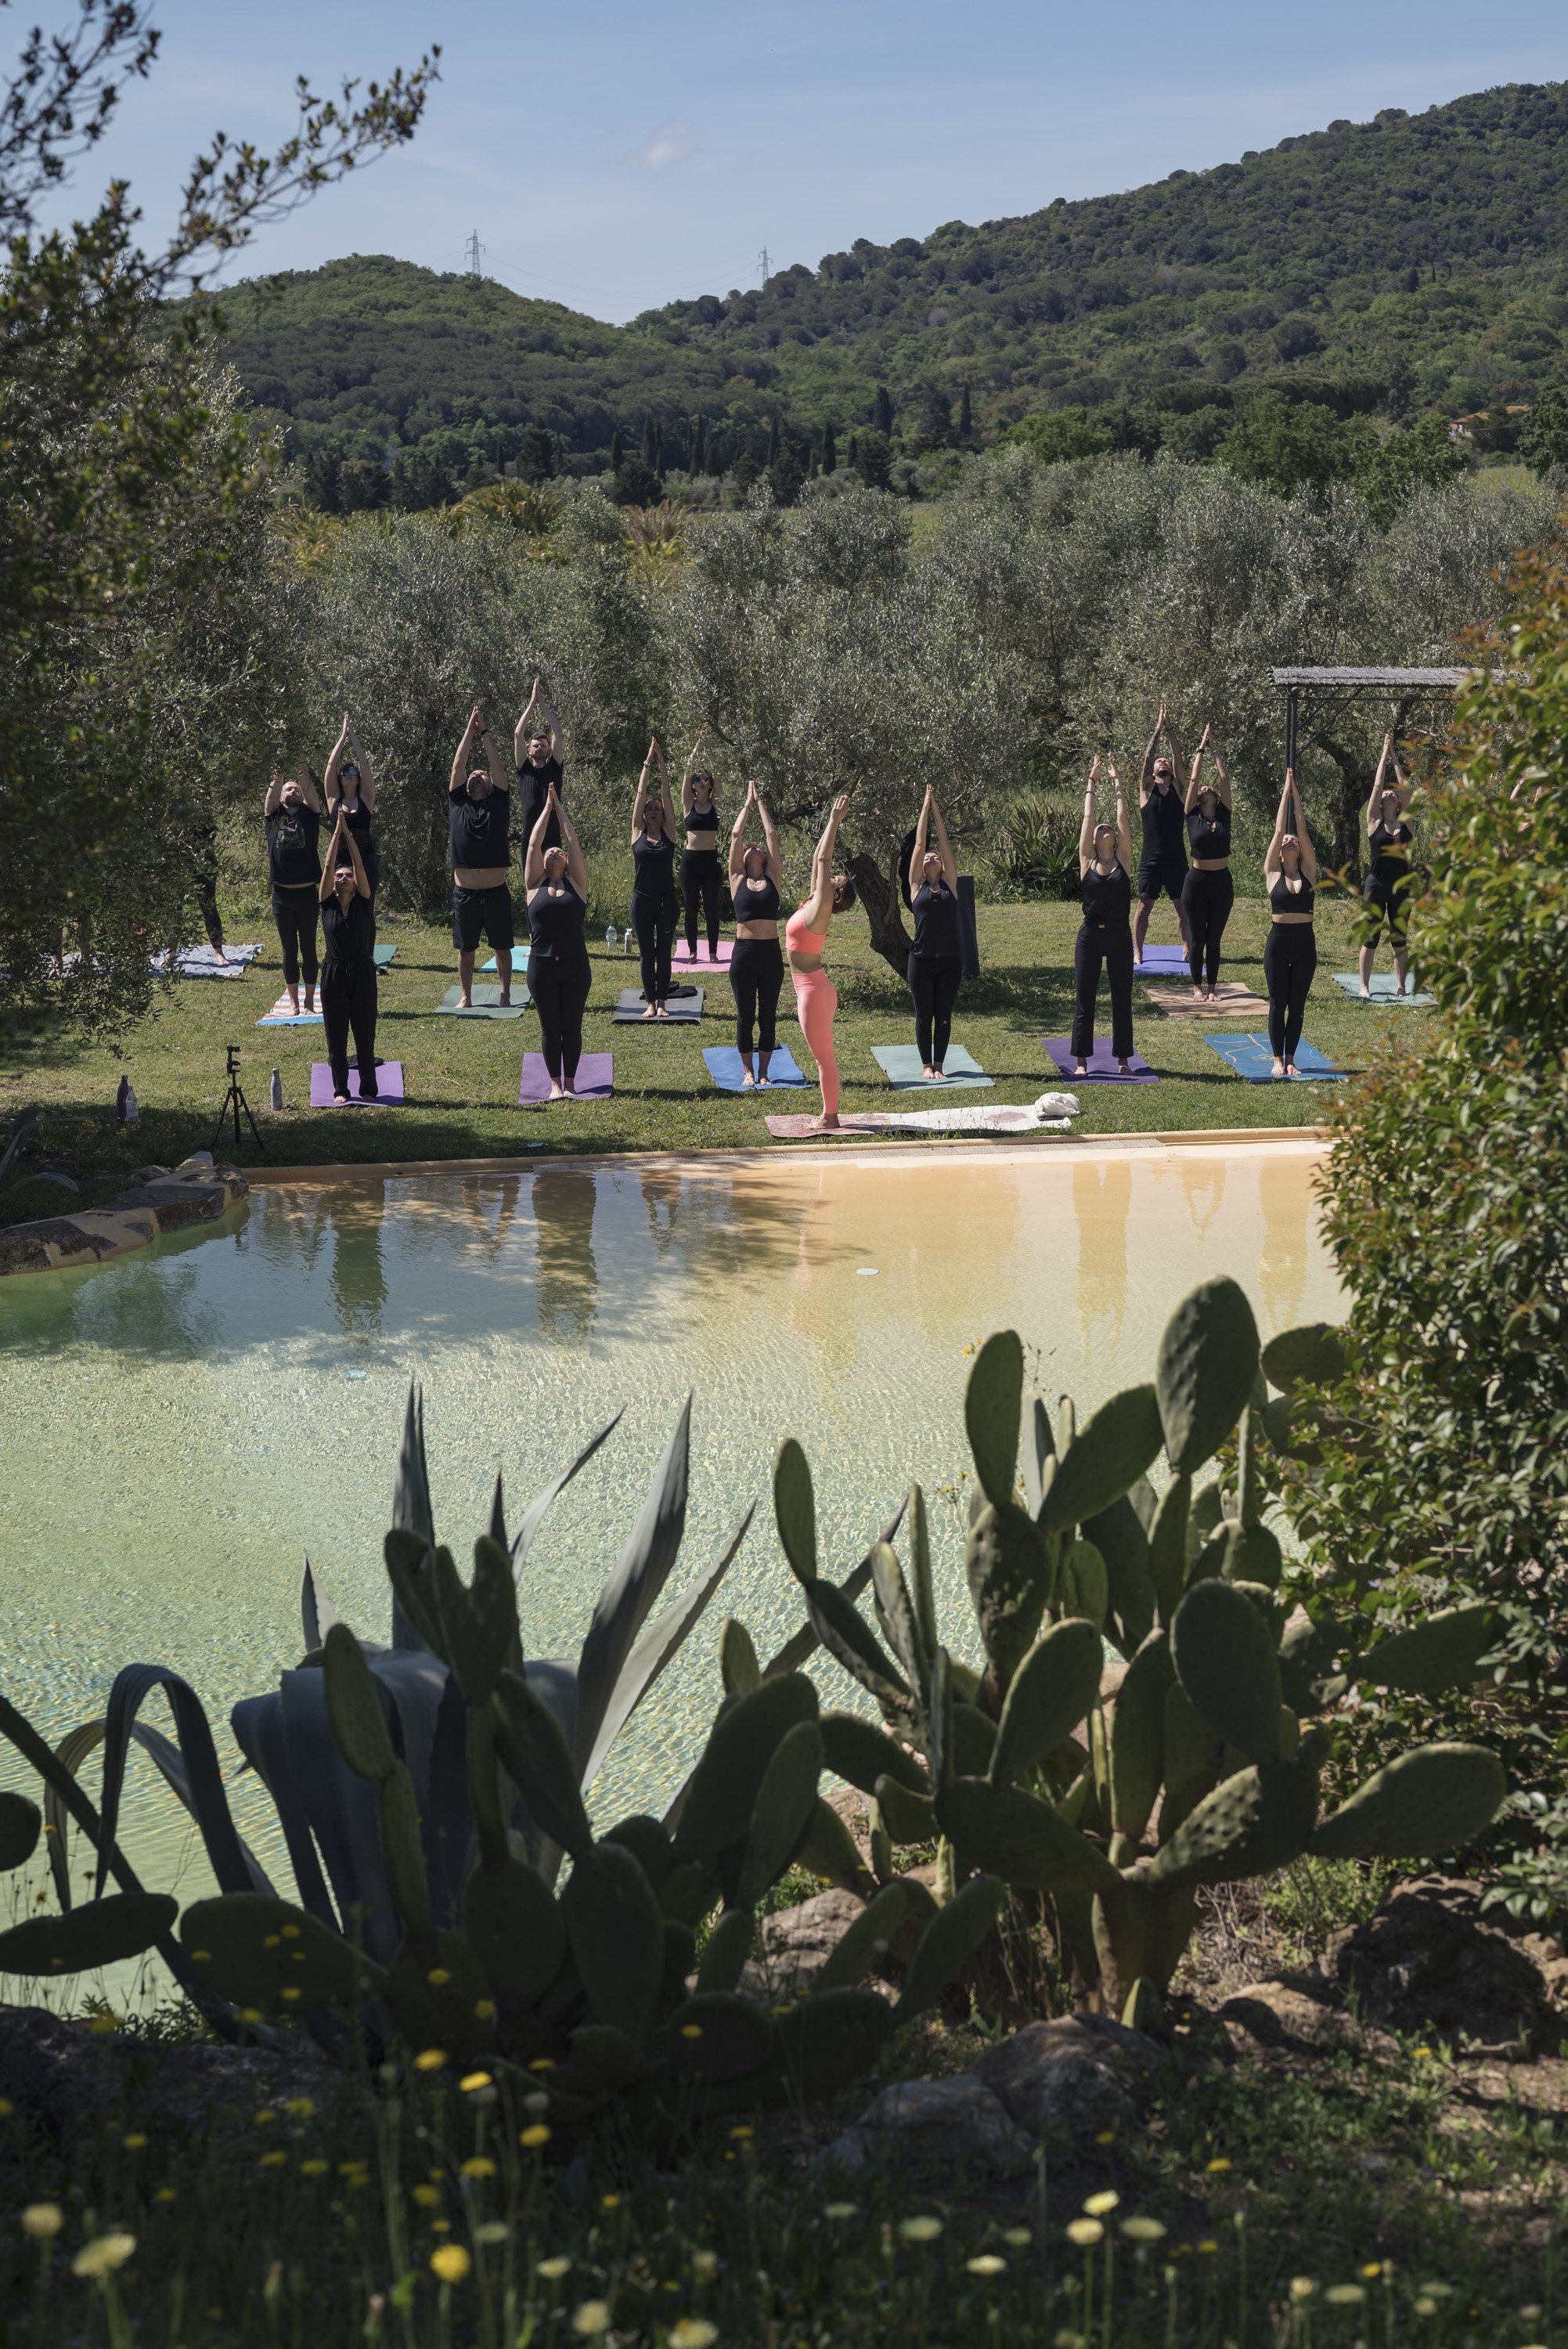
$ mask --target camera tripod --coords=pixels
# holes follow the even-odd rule
[[[229,1081],[210,1148],[214,1150],[227,1117],[232,1110],[234,1143],[237,1149],[242,1140],[240,1119],[242,1111],[260,1153],[266,1155],[266,1147],[239,1081],[239,1047],[231,1044],[226,1047],[226,1071]]]

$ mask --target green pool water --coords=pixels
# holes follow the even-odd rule
[[[1315,1146],[1289,1142],[1242,1149],[952,1150],[924,1157],[549,1169],[496,1177],[435,1175],[257,1190],[218,1234],[167,1242],[115,1265],[0,1282],[0,1612],[5,1691],[53,1735],[100,1712],[116,1669],[130,1661],[167,1663],[206,1701],[227,1759],[226,1709],[298,1659],[300,1567],[307,1551],[337,1609],[368,1636],[386,1637],[389,1611],[380,1552],[408,1381],[424,1382],[438,1530],[466,1557],[499,1467],[516,1512],[596,1427],[624,1409],[620,1429],[552,1512],[529,1561],[521,1597],[526,1647],[535,1655],[574,1650],[686,1392],[694,1392],[692,1507],[672,1591],[700,1569],[753,1497],[765,1502],[718,1603],[624,1740],[594,1794],[600,1816],[654,1801],[675,1784],[712,1710],[718,1616],[739,1613],[765,1652],[799,1617],[766,1504],[771,1460],[785,1433],[803,1441],[816,1477],[824,1557],[842,1570],[859,1557],[913,1477],[932,1495],[948,1627],[971,1647],[961,1580],[965,1352],[995,1327],[1018,1328],[1047,1398],[1070,1391],[1084,1409],[1149,1371],[1165,1317],[1195,1280],[1225,1269],[1249,1289],[1264,1332],[1343,1309],[1314,1213]],[[181,1814],[139,1761],[129,1834],[155,1884],[189,1851]]]

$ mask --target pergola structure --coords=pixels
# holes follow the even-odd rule
[[[1285,694],[1286,735],[1285,767],[1295,768],[1300,749],[1312,742],[1329,722],[1359,697],[1386,696],[1407,698],[1451,696],[1472,672],[1463,667],[1387,668],[1323,667],[1281,667],[1271,669],[1272,682]],[[1300,735],[1301,701],[1304,692],[1314,697],[1313,714],[1317,719],[1303,743]]]

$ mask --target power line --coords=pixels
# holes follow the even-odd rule
[[[769,281],[770,273],[770,255],[765,244],[758,257],[758,264],[760,270],[762,285],[765,288]]]

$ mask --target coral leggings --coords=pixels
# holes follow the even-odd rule
[[[838,1000],[837,992],[825,968],[808,972],[791,971],[799,1019],[807,1044],[816,1060],[821,1089],[823,1113],[828,1116],[837,1111],[840,1094],[840,1081],[833,1048],[833,1024]]]

